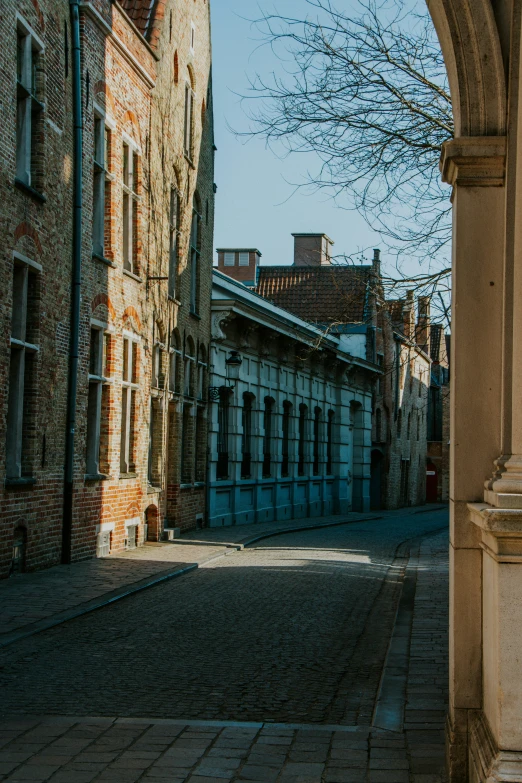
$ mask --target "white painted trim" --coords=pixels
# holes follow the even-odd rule
[[[47,117],[46,120],[47,124],[60,136],[62,136],[63,132],[63,130],[58,127],[51,119]]]
[[[30,35],[34,40],[38,46],[39,50],[42,51],[45,49],[44,44],[41,38],[35,33],[33,29],[21,14],[17,10],[16,15],[17,25],[22,27],[26,34]]]
[[[121,135],[122,141],[123,143],[127,144],[136,152],[141,156],[142,152],[140,145],[128,134],[124,130]]]
[[[115,522],[104,522],[96,525],[96,533],[112,532],[115,528]]]
[[[31,259],[27,257],[18,251],[14,250],[13,253],[13,259],[16,259],[29,266],[30,266],[40,272],[44,271],[43,270],[42,266],[38,263]]]
[[[130,527],[131,526],[138,526],[140,525],[142,521],[141,521],[140,517],[135,517],[133,518],[125,521],[124,523],[126,528]]]
[[[135,342],[141,342],[141,337],[137,334],[134,332],[126,330],[122,330],[122,333],[123,337],[127,338]]]

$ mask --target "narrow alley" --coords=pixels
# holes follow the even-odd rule
[[[447,670],[447,512],[423,509],[384,513],[384,518],[272,536],[227,557],[209,561],[181,578],[161,583],[107,606],[0,648],[1,727],[0,780],[69,783],[153,781],[167,783],[227,783],[258,780],[266,783],[437,782],[443,780],[443,727],[446,708]]]

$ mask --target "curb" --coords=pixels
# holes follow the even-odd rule
[[[314,530],[364,522],[383,520],[383,516],[374,515],[354,520],[346,520],[313,525],[299,525],[281,530],[270,531],[249,537],[237,544],[229,543],[223,543],[224,551],[212,556],[207,557],[196,563],[185,566],[166,573],[164,572],[130,584],[80,605],[70,610],[66,610],[51,617],[24,627],[19,630],[0,635],[0,649],[21,640],[92,612],[161,583],[184,575],[197,569],[201,566],[242,550],[261,540],[290,533]],[[444,506],[428,510],[432,511],[443,510]],[[409,513],[413,514],[426,512],[422,511]]]

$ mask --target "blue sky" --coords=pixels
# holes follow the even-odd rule
[[[379,247],[379,238],[355,212],[339,209],[325,194],[317,193],[308,196],[301,191],[296,193],[290,183],[300,181],[306,172],[307,162],[303,156],[294,155],[282,160],[265,147],[262,140],[241,141],[228,129],[227,124],[238,130],[245,130],[249,124],[237,94],[248,90],[248,75],[267,74],[279,66],[267,47],[259,48],[258,34],[244,17],[254,18],[260,14],[257,0],[212,0],[214,114],[217,152],[215,181],[218,185],[216,207],[215,247],[256,247],[261,251],[263,263],[278,264],[292,262],[293,244],[292,232],[325,232],[335,241],[334,252],[351,254],[366,248]],[[303,13],[303,0],[267,0],[261,3],[265,9],[276,8],[285,13]]]

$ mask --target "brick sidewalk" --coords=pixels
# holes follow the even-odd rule
[[[342,726],[220,722],[124,718],[46,717],[17,718],[0,722],[0,779],[10,783],[26,781],[57,783],[220,783],[250,782],[269,783],[443,783],[444,744],[443,737],[447,682],[447,606],[448,538],[446,532],[423,539],[417,556],[410,557],[410,567],[416,572],[403,727],[395,732],[369,726]]]
[[[298,528],[303,529],[341,524],[380,517],[373,514],[348,513],[323,517],[222,528],[206,529],[190,533],[174,542],[148,543],[143,547],[101,559],[93,559],[65,566],[61,564],[42,571],[19,575],[0,582],[0,646],[20,637],[52,626],[111,601],[154,584],[163,579],[176,576],[251,543],[258,538]]]

